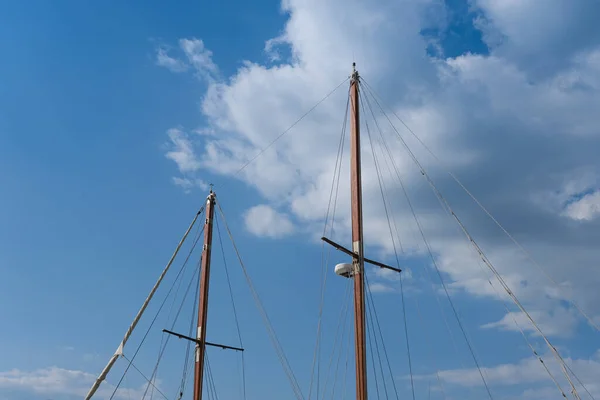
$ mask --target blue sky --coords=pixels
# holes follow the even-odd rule
[[[236,241],[305,395],[308,391],[319,303],[321,247],[314,239],[322,231],[345,102],[345,86],[240,174],[235,172],[348,75],[353,58],[365,79],[442,160],[436,163],[414,140],[408,142],[502,275],[590,390],[600,391],[593,377],[600,371],[598,335],[565,298],[574,298],[597,323],[600,319],[596,244],[600,230],[600,183],[597,170],[600,31],[589,17],[600,10],[587,2],[553,0],[546,5],[485,0],[419,1],[329,2],[291,0],[219,3],[208,7],[200,2],[108,2],[89,4],[74,1],[6,3],[0,16],[0,47],[5,60],[0,66],[0,274],[0,399],[78,399],[108,360],[206,194],[206,183],[213,182]],[[434,253],[495,398],[557,398],[559,394],[531,354],[455,228],[397,141],[391,146]],[[432,376],[438,368],[447,397],[481,398],[485,393],[441,287],[427,255],[396,180],[388,175],[387,183],[405,251],[400,260],[406,272],[406,307],[417,398],[425,398],[430,380],[434,398],[444,398]],[[230,247],[226,248],[246,352],[249,398],[293,398]],[[398,281],[371,271],[375,300],[400,394],[410,396]],[[238,344],[221,257],[217,251],[214,257],[209,340]],[[335,252],[328,268],[322,369],[326,368],[344,292],[344,281],[332,274],[333,265],[346,259]],[[554,280],[563,283],[560,290],[543,276],[443,172],[450,168],[528,250]],[[370,257],[393,261],[385,217],[381,205],[369,208],[365,236]],[[228,388],[240,356],[218,350],[210,353],[217,389],[235,399],[240,385]],[[183,342],[171,342],[159,386],[172,395],[178,389]],[[336,240],[348,242],[347,166],[342,171]],[[382,204],[369,152],[365,152],[365,204]],[[154,363],[164,319],[135,363],[148,374]],[[459,348],[452,347],[436,299],[437,295]],[[528,329],[527,334],[541,353],[547,355],[541,340]],[[127,354],[134,349],[149,320],[143,320]],[[124,385],[138,390],[142,382],[134,373]],[[114,385],[126,361],[121,360],[108,381]],[[427,320],[421,323],[416,303]]]

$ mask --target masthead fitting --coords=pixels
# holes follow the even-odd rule
[[[356,69],[356,64],[354,61],[352,64],[352,73],[350,79],[351,77],[352,81],[358,81],[359,77],[358,71]]]

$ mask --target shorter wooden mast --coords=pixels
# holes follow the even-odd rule
[[[204,365],[206,349],[206,331],[208,308],[208,302],[211,254],[212,239],[214,212],[216,197],[211,187],[206,203],[206,216],[204,232],[204,243],[201,261],[201,273],[197,329],[195,353],[194,393],[193,400],[201,400],[203,392],[203,385]]]

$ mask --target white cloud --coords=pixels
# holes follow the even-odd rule
[[[167,49],[163,47],[159,47],[157,50],[156,60],[156,64],[159,66],[164,67],[171,71],[176,73],[188,71],[189,67],[184,61],[170,57],[167,53]]]
[[[569,217],[576,220],[585,220],[590,221],[596,218],[600,215],[600,190],[593,193],[587,194],[581,198],[569,204],[565,209],[564,214]]]
[[[524,305],[543,321],[548,332],[574,331],[581,318],[552,318],[565,309],[564,300],[576,300],[587,312],[600,319],[598,227],[598,218],[587,224],[576,224],[561,215],[572,207],[579,216],[593,215],[592,198],[577,206],[566,204],[571,197],[591,186],[596,178],[580,181],[580,171],[597,171],[600,166],[596,152],[600,144],[600,78],[600,30],[592,17],[598,7],[584,0],[560,0],[546,2],[474,0],[481,14],[479,21],[490,49],[490,55],[465,54],[449,59],[430,58],[425,51],[430,41],[421,36],[422,29],[445,25],[440,1],[426,0],[364,2],[357,0],[344,1],[286,0],[282,7],[290,15],[282,35],[266,43],[266,51],[278,46],[290,46],[291,62],[269,67],[247,61],[233,76],[210,84],[201,104],[209,134],[179,153],[177,164],[236,178],[255,188],[270,203],[289,209],[295,220],[312,228],[322,222],[326,211],[347,92],[343,87],[275,145],[235,176],[238,169],[274,139],[348,74],[354,58],[363,77],[427,144],[442,162],[436,163],[406,130],[399,130],[415,154],[437,182],[459,216]],[[438,264],[451,289],[497,300],[502,299],[487,282],[489,271],[482,266],[448,216],[444,214],[384,118],[377,116]],[[388,254],[393,250],[366,134],[363,138],[363,183],[365,211],[365,239],[370,251],[375,247]],[[404,258],[416,262],[413,274],[422,281],[431,270],[420,235],[398,184],[384,166],[384,184],[389,191]],[[541,273],[465,196],[440,175],[443,169],[452,169],[470,189],[534,256],[544,269]],[[348,164],[346,156],[341,173],[336,230],[346,241],[350,229]],[[558,289],[543,276],[545,272],[562,285]],[[374,133],[376,128],[368,113],[362,115]],[[504,329],[508,324],[497,322],[495,326]]]
[[[179,177],[173,177],[172,180],[175,185],[179,186],[183,189],[185,193],[190,193],[192,189],[197,187],[206,192],[209,188],[209,185],[207,183],[200,179],[183,178]]]
[[[258,205],[247,210],[244,215],[245,226],[248,231],[258,236],[276,238],[286,236],[294,232],[294,227],[288,216],[277,211],[267,205]]]
[[[185,54],[190,64],[203,79],[211,80],[217,76],[219,72],[218,68],[212,59],[212,52],[206,48],[203,41],[199,39],[181,39],[179,42],[181,48]]]
[[[167,133],[171,142],[171,149],[166,153],[166,157],[170,159],[176,163],[178,168],[181,173],[193,172],[198,170],[201,166],[201,164],[193,149],[193,145],[187,134],[180,129],[172,128]]]
[[[491,367],[482,367],[481,370],[487,382],[491,387],[525,385],[529,386],[518,398],[529,398],[562,399],[560,393],[553,384],[551,379],[541,363],[536,357],[532,356],[513,363],[502,364]],[[597,378],[600,373],[600,363],[597,359],[591,358],[573,359],[565,357],[565,362],[586,387],[592,395],[596,396],[600,395],[600,385]],[[484,386],[479,371],[475,368],[462,368],[464,369],[444,370],[438,372],[439,378],[446,383],[470,388]],[[552,374],[560,384],[568,395],[570,387],[558,363],[550,354],[541,354],[544,362]],[[415,379],[423,380],[436,379],[436,375],[417,375]],[[587,397],[584,390],[574,379],[578,392],[582,398]],[[534,390],[529,388],[533,385],[547,385]],[[542,397],[542,393],[547,397]]]
[[[377,282],[373,282],[375,283],[369,283],[369,288],[371,292],[376,293],[385,293],[394,292],[397,290],[396,289],[389,285],[387,285],[383,283]]]
[[[577,314],[573,310],[557,307],[552,310],[552,313],[534,312],[529,313],[541,330],[547,335],[562,337],[568,337],[572,335],[577,321]],[[519,327],[525,332],[530,332],[539,337],[539,333],[531,323],[527,316],[521,312],[512,312],[505,315],[501,320],[483,325],[482,328],[499,328],[512,331],[519,331]],[[520,327],[516,326],[514,320]]]
[[[168,53],[168,49],[163,46],[159,46],[156,50],[156,65],[166,68],[172,72],[178,73],[187,71],[191,68],[195,71],[197,76],[201,79],[211,82],[219,76],[219,69],[212,59],[213,53],[206,48],[202,39],[179,39],[179,47],[185,56],[187,60],[171,57]]]
[[[61,396],[58,398],[84,397],[95,380],[96,376],[92,374],[81,371],[64,369],[54,366],[52,367],[39,369],[32,371],[26,371],[15,369],[8,371],[0,372],[0,394],[3,389],[17,390],[48,396]],[[137,389],[121,388],[115,393],[115,398],[120,399],[141,398],[144,392],[145,386]],[[114,386],[104,382],[97,393],[98,398],[108,398],[114,390]]]

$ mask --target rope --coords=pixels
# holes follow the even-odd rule
[[[193,282],[195,281],[196,273],[198,273],[200,269],[200,261],[198,262],[198,268],[194,270],[194,273],[187,287],[183,298],[175,317],[175,319],[171,325],[170,329],[173,330],[176,323],[182,310],[183,306],[191,288]],[[168,335],[164,343],[164,345],[153,370],[152,377],[154,379],[156,375],[158,367],[171,337],[171,335]],[[144,399],[146,394],[148,390],[148,386],[145,392],[143,398]]]
[[[134,360],[146,339],[150,331],[157,319],[169,296],[181,274],[187,264],[188,257],[182,266],[153,319],[145,333],[132,358],[122,375],[119,381],[109,399],[112,400]],[[141,317],[141,313],[144,311],[163,278],[170,267],[183,243],[187,237],[199,215],[204,211],[204,207],[202,207],[197,213],[181,241],[180,242],[165,269],[162,273],[151,292],[150,296],[146,300],[136,318]],[[97,388],[96,383],[85,398],[89,400]],[[126,338],[130,335],[137,322],[135,322],[129,329]],[[112,366],[109,361],[109,364],[101,376],[107,373],[106,369]],[[121,346],[125,343],[124,339]]]
[[[234,315],[239,342],[240,347],[243,348],[243,343],[234,299],[233,292],[231,284],[230,277],[228,270],[222,238],[218,222],[218,218],[215,218],[215,223],[217,230],[225,270],[228,286],[230,296]],[[241,352],[242,370],[243,397],[246,400],[246,384],[245,369],[244,352]]]
[[[392,384],[396,398],[397,399],[399,398],[395,381],[394,376],[392,372],[391,365],[388,354],[383,337],[379,321],[377,312],[374,301],[372,292],[369,286],[367,275],[365,275],[365,279],[367,284],[368,291],[367,293],[370,298],[370,303],[372,307],[376,325],[379,332],[384,354],[385,355],[389,373],[390,373]]]
[[[123,358],[124,358],[131,363],[129,364],[132,365],[137,372],[151,385],[167,400],[169,400],[167,396],[154,385],[146,376],[146,375],[141,372],[135,364],[133,364],[133,360],[129,360],[123,353]]]
[[[486,390],[490,399],[493,399],[491,392],[483,374],[473,348],[466,334],[466,332],[460,319],[458,313],[450,296],[432,251],[428,241],[425,235],[420,222],[413,207],[405,187],[403,183],[398,170],[394,162],[393,157],[389,154],[391,162],[397,175],[399,181],[414,219],[420,232],[420,233],[439,278],[445,293],[448,299],[454,314],[468,347],[472,357],[484,384]],[[388,116],[384,113],[386,117]]]
[[[216,400],[218,400],[218,394],[217,396],[216,386],[214,381],[214,377],[210,363],[207,352],[206,354],[205,352],[205,358],[207,366],[208,390],[210,394],[211,392],[212,394],[212,398]],[[211,395],[209,394],[209,398]]]
[[[237,175],[255,160],[280,139],[315,109],[324,101],[328,98],[340,87],[350,78],[347,78],[338,85],[325,96],[306,112],[289,127],[285,130],[279,135],[256,155],[251,159],[244,164],[234,175]]]
[[[580,398],[574,385],[566,369],[564,361],[558,352],[528,312],[524,308],[490,261],[472,237],[462,222],[454,212],[447,201],[442,195],[430,177],[414,155],[404,140],[387,115],[382,108],[382,111],[397,135],[413,161],[418,167],[440,201],[443,202],[448,211],[454,218],[461,228],[467,238],[472,244],[480,256],[483,261],[494,274],[496,278],[500,283],[512,300],[527,317],[538,332],[543,338],[546,343],[559,362],[562,370],[572,389],[572,394],[579,400]],[[441,280],[441,275],[437,266],[436,268]],[[446,289],[444,284],[444,291]]]
[[[183,264],[187,264],[188,261],[199,240],[201,234],[204,230],[204,225],[198,225],[192,247],[187,256]],[[167,321],[169,321],[173,312],[174,307],[182,285],[183,279],[179,279],[178,285],[174,295],[167,316]],[[162,349],[164,343],[165,337],[164,332],[161,337],[161,341],[158,350],[158,354],[157,359],[160,360]],[[157,361],[155,374],[153,372],[153,382],[155,382],[158,371],[158,361]],[[154,391],[153,387],[150,394],[150,399],[153,400]],[[143,399],[147,393],[145,391]]]
[[[182,379],[180,385],[179,400],[183,397],[187,381],[187,377],[188,371],[191,365],[190,358],[193,362],[193,357],[190,357],[192,342],[189,340],[186,346],[186,351],[184,359],[183,366]],[[188,332],[188,336],[192,338],[194,327],[194,323],[196,319],[197,315],[197,310],[198,302],[195,301],[193,304],[192,313],[190,319],[190,323]],[[196,294],[195,298],[199,298],[200,284],[200,274],[198,274],[196,286]],[[192,352],[192,356],[194,355]]]
[[[342,304],[335,334],[334,338],[337,338],[341,327],[344,326],[347,320],[348,311],[350,302],[349,299],[351,291],[350,290],[351,285],[349,283],[352,281],[348,281],[343,298],[345,300]],[[337,340],[334,344],[331,355],[329,361],[327,373],[325,383],[323,390],[323,397],[324,399],[327,389],[331,368],[335,354],[337,343]],[[345,331],[342,330],[342,337],[340,341],[340,355]],[[336,378],[334,376],[334,383]]]
[[[376,119],[369,99],[366,96],[366,103],[370,110],[378,130],[381,141],[377,141],[383,154],[388,153],[387,154],[391,161],[394,170],[398,178],[405,195],[410,209],[410,201],[408,197],[396,165],[394,164],[392,153],[383,136],[383,133]],[[436,302],[438,306],[447,331],[458,359],[462,367],[465,368],[463,361],[460,357],[460,352],[458,349],[457,342],[451,329],[447,318],[439,299],[438,293],[434,286],[433,280],[427,268],[425,270],[432,284],[432,289],[435,295]],[[389,164],[387,158],[384,157],[384,161],[388,171],[393,178],[394,175]],[[415,236],[415,240],[418,240],[416,233],[412,228],[411,230]],[[417,248],[420,249],[420,247],[417,242]],[[391,220],[395,222],[395,219]],[[418,229],[418,223],[417,225],[417,231]],[[386,152],[384,153],[384,148]]]
[[[375,366],[374,355],[372,344],[371,336],[372,328],[369,324],[364,324],[366,325],[367,333],[367,337],[369,345],[371,360],[373,372],[377,398],[380,399],[379,385],[377,379],[377,370]],[[369,307],[367,307],[367,314],[371,314],[368,312],[370,311]],[[386,398],[387,400],[387,395]]]
[[[375,348],[377,353],[378,363],[380,368],[383,386],[384,391],[385,395],[385,399],[389,399],[386,381],[380,354],[378,341],[377,339],[377,335],[375,331],[376,326],[374,323],[373,313],[372,309],[374,308],[372,303],[372,297],[370,298],[369,294],[371,291],[368,285],[366,275],[365,273],[365,282],[367,285],[367,293],[366,300],[368,321],[369,321],[371,326],[371,330],[373,333],[373,338],[375,342]]]
[[[156,379],[158,368],[163,355],[170,339],[170,335],[165,336],[167,337],[163,344],[162,340],[166,334],[164,332],[161,341],[161,346],[162,348],[159,353],[152,375],[152,380]],[[191,285],[198,270],[194,270],[194,273],[187,287],[174,319],[171,325],[171,329],[172,331],[177,321],[182,309],[183,305],[191,287]],[[184,262],[184,267],[186,266],[200,238],[201,233],[204,231],[204,226],[201,231],[197,235],[193,244]],[[142,399],[144,399],[150,386],[147,386]]]
[[[592,400],[596,400],[595,399],[587,388],[577,376],[578,375],[575,375],[571,368],[566,363],[566,367],[569,371],[576,379],[579,384],[583,387],[585,391]]]
[[[382,181],[379,163],[377,159],[370,129],[367,121],[365,118],[365,123],[371,148],[381,194],[392,243],[397,267],[399,268],[400,264],[393,233],[388,210],[386,203],[385,186]],[[400,274],[400,278],[402,298],[402,305],[404,324],[407,351],[407,355],[411,382],[412,399],[415,400],[414,378],[413,377],[412,363],[410,349],[407,322],[406,311],[405,307],[404,294],[402,283],[402,274]],[[364,113],[366,114],[363,101],[361,97],[361,103]],[[387,390],[386,392],[386,399],[387,397]]]
[[[324,298],[327,280],[326,268],[328,264],[332,248],[328,248],[327,257],[324,256],[324,242],[321,246],[321,295],[318,319],[316,340],[311,369],[311,378],[309,388],[308,400],[312,399],[311,398],[314,379],[314,373],[315,365],[319,359],[317,366],[317,385],[316,394],[318,399],[320,376],[320,344],[322,316],[324,304]],[[323,236],[325,236],[331,208],[332,199],[334,200],[330,235],[333,236],[335,217],[341,170],[341,161],[343,157],[343,147],[345,136],[349,106],[349,96],[348,94],[344,121],[343,119],[342,131],[340,137],[332,181],[328,205],[323,232]],[[334,186],[335,188],[335,198],[334,195]],[[337,177],[337,186],[336,183],[336,175]]]
[[[340,351],[338,355],[338,358],[336,362],[336,368],[334,376],[334,381],[331,398],[334,399],[335,397],[335,388],[336,388],[339,365],[341,359],[344,337],[346,331],[350,332],[352,330],[348,329],[342,331],[342,336],[340,340]],[[347,306],[351,303],[350,299],[350,295],[352,292],[348,290],[348,293],[346,300],[346,310],[344,318],[344,324],[343,322],[344,327],[346,326],[349,306]],[[352,286],[350,282],[354,282],[350,280],[348,282],[348,289]]]
[[[234,240],[219,202],[216,203],[216,204],[224,224],[237,256],[239,262],[258,309],[261,314],[271,340],[279,359],[291,385],[297,399],[304,400],[301,390],[285,355],[278,340],[269,318],[255,289]]]
[[[349,358],[351,342],[352,335],[348,335],[348,340],[346,348],[345,371],[344,369],[343,386],[342,399],[346,399],[347,382],[348,368],[349,362]],[[350,331],[351,328],[349,326],[348,330]]]
[[[507,236],[524,254],[544,276],[558,288],[562,289],[556,280],[551,277],[533,257],[504,227],[483,205],[464,185],[452,172],[446,171],[452,178],[482,210]],[[419,137],[415,133],[392,109],[388,107],[392,113],[404,126],[437,161],[442,162]],[[588,322],[592,326],[600,332],[600,328],[587,313],[585,313],[575,300],[567,299],[567,300]],[[367,88],[378,105],[383,109],[377,100],[377,97],[381,98],[370,86],[365,80]]]
[[[443,384],[439,374],[439,369],[435,357],[433,357],[432,351],[430,346],[427,346],[430,354],[430,358],[433,360],[436,373],[437,380],[441,391],[445,400],[447,398]],[[427,329],[425,329],[425,325],[423,319],[420,309],[417,297],[415,297],[415,302],[419,319],[421,324],[422,330],[426,336],[426,342],[432,343],[428,335]]]

